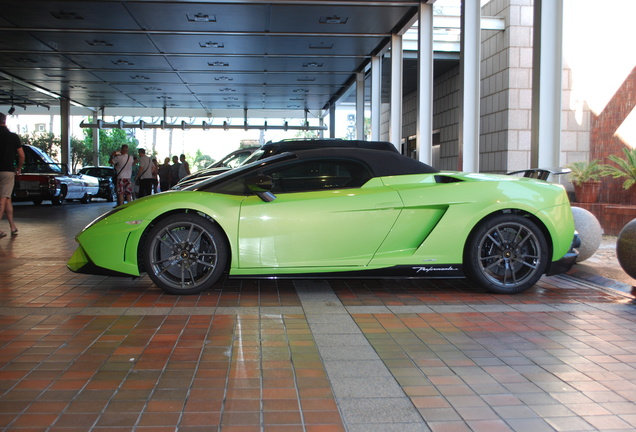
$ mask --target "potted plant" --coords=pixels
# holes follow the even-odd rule
[[[617,165],[602,165],[602,175],[607,176],[611,176],[614,178],[620,178],[627,177],[623,184],[623,188],[627,190],[636,183],[636,149],[631,149],[623,148],[623,152],[626,158],[621,158],[615,155],[608,156],[609,159]]]
[[[569,175],[575,190],[575,198],[577,202],[584,203],[594,203],[598,198],[601,184],[600,180],[602,168],[598,159],[588,161],[581,161],[575,162],[567,166],[571,171]]]
[[[617,165],[602,165],[601,167],[603,176],[610,176],[614,178],[626,178],[623,184],[623,188],[626,190],[630,189],[636,182],[636,148],[633,149],[623,148],[624,158],[622,158],[616,155],[611,155],[607,157]],[[632,197],[632,201],[636,201],[636,197]]]

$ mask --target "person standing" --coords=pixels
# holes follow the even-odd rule
[[[15,176],[21,174],[21,170],[25,160],[25,153],[19,138],[17,134],[10,132],[6,126],[6,115],[0,112],[0,220],[5,213],[9,223],[11,235],[14,236],[18,234],[18,229],[14,222],[13,213],[13,207],[11,199],[15,181]],[[0,238],[4,237],[8,234],[0,230]],[[15,163],[16,153],[18,157],[17,166]]]
[[[188,163],[184,154],[180,154],[180,163],[181,163],[179,171],[179,176],[181,180],[183,178],[190,174],[189,164]]]
[[[181,165],[179,162],[179,157],[175,155],[175,156],[172,157],[173,164],[171,167],[171,187],[177,184],[180,179],[180,169]]]
[[[132,187],[131,180],[132,176],[133,158],[128,153],[128,145],[123,144],[120,152],[114,152],[111,158],[111,161],[116,171],[117,183],[117,205],[123,205],[125,199],[129,202],[132,201]]]
[[[152,194],[153,186],[153,177],[154,165],[151,159],[146,154],[145,149],[138,149],[139,157],[139,169],[135,180],[139,185],[139,197],[147,196]]]
[[[152,183],[153,193],[156,194],[158,193],[158,173],[159,167],[158,162],[156,158],[152,158]]]
[[[171,173],[170,158],[166,157],[163,164],[158,167],[158,171],[160,187],[160,192],[164,192],[169,190],[171,186]]]

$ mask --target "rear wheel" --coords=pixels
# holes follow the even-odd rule
[[[545,271],[548,261],[548,246],[543,233],[535,223],[522,216],[507,214],[502,214],[486,220],[470,236],[465,256],[465,265],[468,276],[490,292],[510,294],[522,292],[536,283]]]
[[[171,294],[195,294],[207,290],[220,278],[225,268],[228,257],[228,249],[222,230],[210,220],[194,214],[176,214],[161,221],[151,230],[145,243],[145,267],[148,274],[155,284],[165,291]]]

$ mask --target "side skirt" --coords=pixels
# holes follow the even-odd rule
[[[302,278],[321,279],[341,279],[370,278],[426,278],[430,279],[435,278],[461,278],[465,277],[462,264],[441,264],[439,265],[425,265],[417,266],[409,265],[388,267],[387,268],[362,270],[356,271],[330,272],[309,272],[290,274],[254,274],[228,275],[233,279],[298,279]]]

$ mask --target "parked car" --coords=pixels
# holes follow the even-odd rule
[[[258,148],[254,149],[250,155],[244,159],[240,165],[246,164],[288,151],[294,151],[318,148],[335,147],[358,148],[363,148],[389,151],[397,153],[398,151],[394,145],[389,142],[377,141],[347,140],[331,138],[318,138],[314,139],[307,138],[303,139],[288,139],[276,142],[269,142]],[[180,189],[209,177],[218,175],[237,166],[216,166],[197,172],[185,177],[178,182],[174,189]]]
[[[179,183],[192,183],[194,179],[199,179],[199,178],[217,174],[240,166],[249,156],[261,147],[249,147],[236,150],[230,153],[219,160],[209,165],[203,169],[188,175],[180,179]]]
[[[83,174],[74,175],[69,173],[66,165],[55,162],[39,148],[24,144],[25,160],[21,175],[17,176],[12,197],[18,201],[31,201],[38,206],[45,200],[49,200],[55,205],[61,204],[66,200],[79,200],[83,203],[87,203],[99,192],[99,179]]]
[[[140,276],[145,271],[155,284],[168,293],[187,294],[199,293],[213,286],[225,271],[235,278],[313,277],[410,277],[443,278],[468,276],[487,291],[498,293],[518,293],[534,285],[544,273],[553,274],[569,270],[578,255],[573,248],[578,246],[570,204],[564,188],[560,185],[523,177],[438,171],[427,165],[398,153],[358,148],[325,148],[283,153],[239,167],[186,188],[146,197],[118,207],[97,219],[76,236],[79,246],[67,264],[72,271]]]
[[[88,166],[79,170],[79,174],[89,175],[99,179],[99,190],[95,197],[105,199],[109,202],[113,202],[116,198],[116,187],[114,183],[114,179],[116,172],[114,168],[110,166]]]

